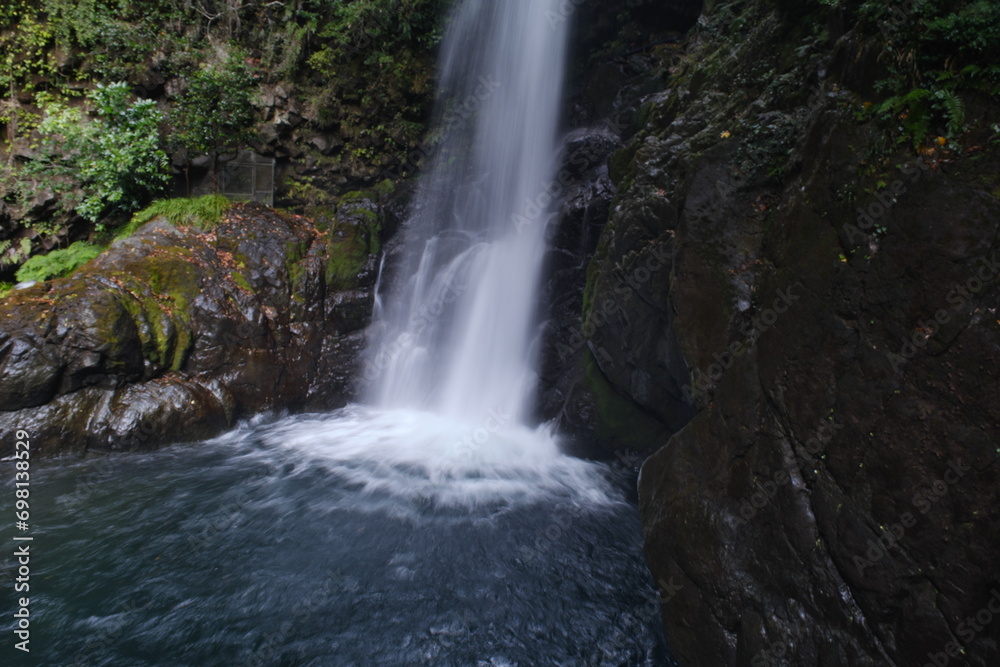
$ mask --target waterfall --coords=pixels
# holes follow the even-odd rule
[[[536,374],[532,346],[537,327],[538,292],[545,245],[546,214],[553,197],[557,154],[557,130],[563,83],[568,28],[558,0],[463,0],[455,11],[442,48],[440,81],[433,144],[405,230],[396,275],[375,314],[377,333],[370,349],[369,370],[374,377],[372,401],[381,407],[419,409],[470,422],[501,421],[522,425],[533,397]]]

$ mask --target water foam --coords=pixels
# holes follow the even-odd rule
[[[413,505],[468,508],[498,503],[511,505],[559,496],[592,506],[618,502],[618,495],[604,477],[605,466],[561,455],[556,439],[547,428],[531,429],[507,422],[499,411],[480,424],[470,424],[430,413],[406,409],[385,410],[354,405],[328,415],[306,415],[287,419],[257,429],[258,437],[269,447],[294,453],[295,460],[308,459],[310,468],[323,468],[356,493],[378,498],[390,498]]]

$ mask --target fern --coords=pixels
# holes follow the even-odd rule
[[[940,89],[935,92],[934,97],[943,111],[943,115],[947,124],[947,131],[950,136],[957,136],[963,133],[965,128],[965,107],[963,101],[954,91],[946,89]]]
[[[863,28],[881,42],[888,77],[876,83],[876,90],[891,95],[877,110],[891,116],[885,120],[902,121],[901,130],[919,147],[933,130],[957,140],[966,130],[967,115],[963,100],[971,90],[994,96],[1000,94],[1000,3],[993,0],[919,0],[903,4],[874,0],[863,0],[858,10]]]
[[[915,88],[905,95],[890,97],[878,107],[880,112],[900,119],[905,135],[911,138],[915,146],[920,146],[930,133],[931,125],[931,111],[926,99],[932,96],[932,91],[922,88]]]
[[[27,260],[16,273],[16,277],[19,282],[42,281],[67,275],[96,257],[103,251],[103,247],[80,241],[74,243],[65,249],[55,250],[45,255],[37,255]]]

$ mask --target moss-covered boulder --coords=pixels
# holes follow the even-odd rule
[[[278,212],[257,204],[235,205],[210,231],[154,219],[67,278],[39,283],[10,292],[0,303],[0,437],[6,454],[16,429],[28,430],[40,454],[91,448],[130,449],[211,435],[259,411],[332,407],[345,403],[354,390],[351,380],[372,308],[381,207],[360,195],[319,221]],[[364,225],[353,218],[358,207],[365,207]]]

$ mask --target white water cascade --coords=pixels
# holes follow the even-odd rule
[[[533,396],[536,371],[531,346],[536,335],[539,279],[545,245],[544,230],[557,153],[557,124],[563,84],[568,23],[560,13],[560,0],[464,0],[457,10],[443,44],[437,123],[438,142],[422,176],[411,218],[404,229],[404,247],[394,287],[388,292],[385,309],[376,313],[378,331],[369,366],[377,371],[372,401],[383,408],[421,409],[476,425],[500,415],[505,423],[522,425]]]
[[[390,496],[393,508],[470,507],[498,503],[508,505],[567,496],[594,508],[618,501],[618,494],[606,483],[599,465],[562,455],[547,426],[532,428],[527,422],[536,378],[533,342],[537,337],[538,290],[557,157],[557,131],[568,28],[558,0],[463,0],[453,16],[441,53],[442,73],[436,127],[411,214],[403,229],[399,250],[384,262],[379,278],[366,377],[374,381],[367,405],[352,405],[331,415],[289,420],[268,428],[267,442],[315,461],[370,501]]]

